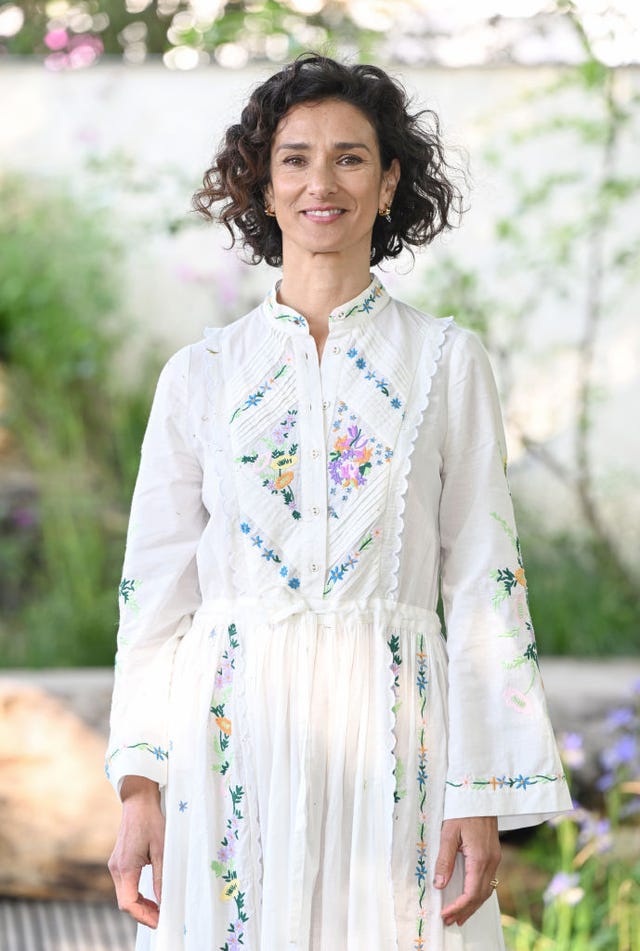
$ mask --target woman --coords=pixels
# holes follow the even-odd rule
[[[161,374],[143,446],[126,550],[108,773],[123,802],[122,826],[110,863],[120,906],[140,922],[138,947],[163,951],[250,948],[256,951],[364,951],[503,948],[497,902],[498,830],[531,825],[571,806],[547,715],[505,469],[505,444],[494,382],[485,352],[473,334],[391,298],[369,267],[412,245],[425,245],[449,224],[459,194],[449,180],[438,133],[410,114],[403,89],[375,66],[347,66],[309,53],[255,89],[237,125],[233,125],[193,202],[205,217],[222,200],[221,219],[259,259],[282,268],[282,279],[257,309],[173,356]],[[446,643],[435,611],[440,588],[445,611]]]

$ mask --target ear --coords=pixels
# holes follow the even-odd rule
[[[270,182],[265,188],[263,193],[265,206],[273,206],[274,202],[273,195],[273,190]]]
[[[388,169],[383,171],[382,177],[381,196],[381,201],[384,205],[388,205],[392,203],[400,177],[400,164],[398,159],[394,157]]]

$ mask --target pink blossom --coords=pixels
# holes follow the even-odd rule
[[[44,66],[51,71],[60,71],[66,68],[69,62],[67,53],[57,52],[46,57],[44,61]]]
[[[49,31],[44,37],[44,44],[51,50],[56,51],[64,49],[68,42],[69,38],[67,31],[63,27]]]

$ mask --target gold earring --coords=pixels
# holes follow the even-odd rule
[[[268,206],[265,206],[265,213],[268,217],[272,217],[275,218],[276,216],[275,211]]]
[[[386,208],[378,211],[379,216],[383,217],[389,222],[391,222],[391,206],[389,203]]]

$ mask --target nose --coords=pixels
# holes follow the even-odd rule
[[[336,191],[336,183],[334,167],[332,161],[319,161],[311,164],[308,185],[308,192],[316,197],[323,197]]]

